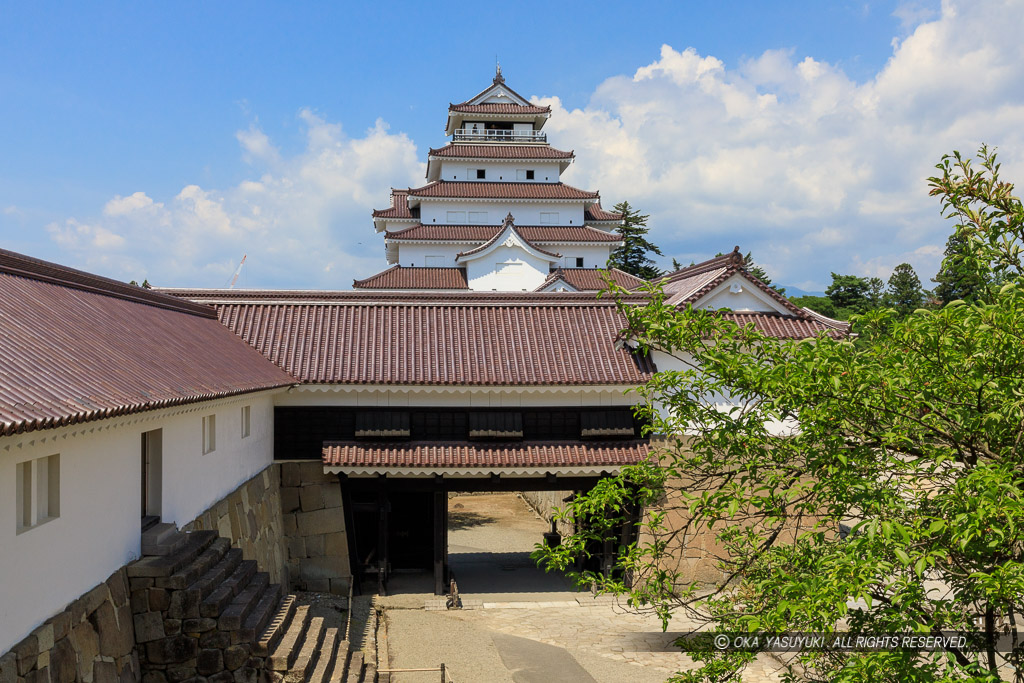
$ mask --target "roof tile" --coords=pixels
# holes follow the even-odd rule
[[[437,149],[430,149],[428,156],[444,158],[473,158],[496,159],[574,159],[574,151],[567,152],[544,145],[485,145],[463,144],[449,144]]]
[[[619,442],[521,442],[502,444],[493,444],[466,442],[418,442],[387,444],[375,444],[363,442],[324,442],[323,461],[325,466],[340,467],[423,468],[524,468],[607,467],[614,468],[637,464],[650,456],[651,446],[642,440]]]
[[[469,289],[464,268],[425,267],[404,267],[398,265],[361,280],[354,280],[353,286],[358,289],[423,289],[462,290]]]

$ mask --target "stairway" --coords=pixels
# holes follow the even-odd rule
[[[128,567],[138,648],[143,673],[158,672],[155,679],[182,680],[197,677],[266,681],[270,683],[326,683],[330,681],[362,681],[361,665],[356,678],[349,677],[348,644],[336,628],[324,628],[322,617],[311,617],[308,605],[299,605],[296,596],[284,593],[280,584],[271,584],[267,573],[258,571],[255,560],[243,560],[242,551],[213,531],[178,532],[172,525],[160,524],[146,531],[143,536],[144,557]]]

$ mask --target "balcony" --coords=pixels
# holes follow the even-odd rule
[[[512,142],[523,142],[546,143],[546,133],[535,130],[511,130],[497,129],[485,130],[481,129],[477,130],[464,128],[454,130],[453,141],[480,142],[497,142],[501,143]]]

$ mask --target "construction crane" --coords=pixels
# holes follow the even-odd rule
[[[243,254],[243,257],[236,271],[235,272],[228,288],[233,289],[238,280],[239,277],[247,257],[247,254]]]

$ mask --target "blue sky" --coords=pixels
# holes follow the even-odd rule
[[[512,88],[552,104],[551,142],[578,152],[566,181],[602,192],[606,206],[625,198],[651,213],[652,239],[684,263],[742,244],[781,281],[811,289],[823,287],[831,270],[883,275],[903,259],[915,264],[925,279],[933,273],[947,233],[922,179],[950,144],[968,150],[983,140],[999,145],[1009,170],[1020,168],[1024,75],[1018,37],[1024,30],[1022,2],[978,2],[825,2],[519,3],[491,11],[445,8],[425,3],[163,3],[0,3],[0,246],[124,279],[145,277],[167,286],[223,286],[243,253],[249,253],[244,286],[349,288],[351,280],[385,268],[382,239],[374,233],[368,211],[388,205],[388,187],[419,183],[428,147],[442,144],[446,105],[470,96],[490,82],[496,54]]]

